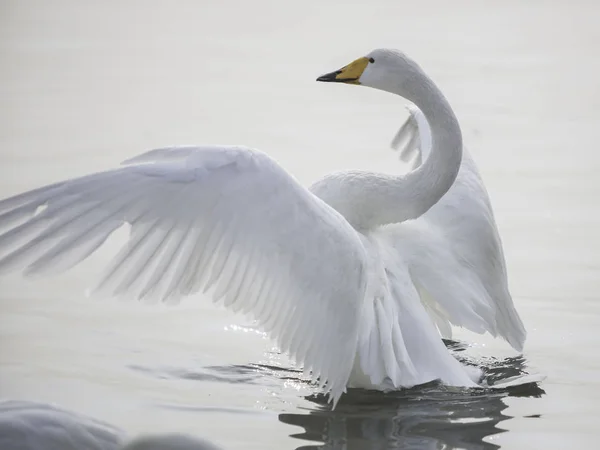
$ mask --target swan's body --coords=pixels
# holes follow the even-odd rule
[[[22,401],[0,401],[0,449],[5,450],[219,450],[213,445],[203,440],[182,434],[173,434],[141,436],[130,441],[122,430],[106,423],[47,404]]]
[[[485,190],[470,157],[462,161],[462,138],[458,121],[441,92],[413,61],[395,51],[377,50],[320,80],[362,84],[401,95],[416,104],[427,118],[417,115],[419,139],[407,143],[408,149],[419,145],[426,158],[410,174],[398,177],[362,171],[334,173],[306,190],[264,153],[241,147],[180,147],[154,150],[127,161],[123,167],[41,188],[0,202],[0,265],[0,271],[19,269],[32,274],[66,269],[94,252],[112,232],[126,222],[132,224],[131,238],[99,285],[106,294],[174,300],[211,288],[214,298],[233,310],[248,313],[329,392],[335,402],[348,385],[390,389],[411,386],[437,379],[453,385],[474,386],[472,375],[447,352],[435,327],[448,334],[449,323],[502,336],[520,350],[526,334],[508,292],[501,246]]]

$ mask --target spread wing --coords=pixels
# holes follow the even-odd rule
[[[329,390],[335,402],[344,391],[356,350],[357,331],[365,287],[365,251],[356,232],[339,214],[300,185],[275,162],[260,152],[240,147],[176,147],[150,151],[126,162],[119,168],[54,184],[0,201],[0,273],[17,270],[29,274],[42,274],[65,270],[83,260],[99,248],[112,233],[126,223],[131,225],[129,238],[100,281],[98,290],[109,295],[141,298],[152,297],[166,301],[206,291],[228,308],[249,314],[276,340],[281,349],[289,353]]]
[[[481,333],[487,331],[494,335],[503,337],[517,350],[522,350],[527,333],[512,300],[508,287],[507,274],[501,240],[496,225],[490,201],[478,169],[469,152],[465,148],[457,179],[448,192],[426,213],[414,221],[400,225],[388,235],[394,245],[405,258],[410,267],[411,276],[424,304],[444,337],[451,337],[450,323]],[[432,142],[430,129],[424,114],[412,105],[409,109],[410,116],[392,141],[392,148],[400,151],[400,158],[407,162],[412,161],[414,168],[428,157]]]

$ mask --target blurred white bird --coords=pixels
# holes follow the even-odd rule
[[[99,283],[100,292],[111,295],[172,301],[200,292],[208,292],[228,308],[248,314],[328,392],[335,404],[348,385],[386,390],[412,386],[438,379],[450,385],[475,386],[477,378],[449,354],[436,329],[449,336],[451,324],[502,337],[520,351],[527,335],[508,291],[504,258],[489,200],[472,160],[463,154],[461,129],[451,107],[438,88],[414,61],[396,50],[378,49],[317,81],[363,85],[400,95],[421,109],[400,132],[395,146],[407,136],[402,155],[421,154],[412,171],[402,177],[357,170],[330,174],[306,190],[266,154],[248,148],[231,146],[177,147],[153,150],[126,161],[122,167],[47,186],[0,201],[0,270],[39,274],[63,271],[88,257],[117,229],[126,223],[132,225],[129,239]]]
[[[204,440],[181,434],[145,435],[129,441],[124,432],[106,423],[47,404],[24,401],[0,401],[0,449],[5,450],[219,450],[216,446]]]

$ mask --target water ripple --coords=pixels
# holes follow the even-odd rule
[[[538,382],[532,382],[527,369],[527,362],[523,356],[504,358],[474,358],[468,355],[466,344],[455,341],[444,341],[455,357],[465,364],[479,367],[482,371],[482,388],[470,388],[450,387],[436,382],[398,391],[386,393],[361,389],[350,389],[342,398],[334,411],[325,395],[316,393],[304,397],[314,406],[310,410],[278,414],[279,422],[300,427],[303,431],[290,435],[303,443],[296,450],[409,449],[451,449],[486,450],[499,448],[489,438],[506,431],[497,425],[512,417],[504,414],[506,397],[539,397],[545,394]],[[303,378],[301,370],[270,364],[248,364],[242,365],[210,366],[192,370],[173,367],[152,368],[141,366],[128,366],[133,370],[152,377],[211,382],[238,383],[253,385],[275,385],[290,380],[310,387],[311,382]],[[159,405],[166,408],[184,409],[194,412],[207,412],[205,408],[195,406]],[[217,408],[212,412],[231,412],[248,414],[248,411],[229,408]],[[539,418],[539,415],[532,415],[528,418]]]
[[[300,440],[319,443],[314,445],[302,444],[296,450],[340,450],[363,449],[375,450],[394,449],[453,449],[488,450],[500,448],[488,438],[507,431],[497,425],[512,417],[504,414],[506,397],[529,397],[538,398],[546,393],[537,382],[527,382],[526,360],[521,356],[503,359],[488,358],[477,361],[460,353],[467,348],[464,344],[453,341],[444,342],[462,362],[480,367],[484,373],[482,382],[491,388],[466,388],[450,387],[434,382],[408,389],[387,393],[351,388],[341,399],[335,410],[331,410],[326,397],[320,393],[305,397],[315,405],[314,409],[305,413],[285,413],[279,415],[279,420],[284,423],[301,427],[304,431],[291,436]],[[513,384],[503,388],[493,387],[508,379],[513,380]],[[540,417],[533,414],[530,418]]]

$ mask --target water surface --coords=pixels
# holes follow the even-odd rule
[[[461,121],[467,145],[479,165],[489,191],[505,248],[512,293],[530,334],[521,360],[504,343],[458,331],[456,339],[470,343],[469,356],[489,369],[487,376],[501,378],[526,370],[548,376],[544,383],[501,391],[451,391],[436,385],[388,396],[353,390],[332,413],[264,336],[247,329],[248,321],[213,306],[205,298],[192,298],[175,308],[89,300],[82,294],[115,249],[119,236],[83,265],[63,275],[43,280],[0,279],[0,397],[50,402],[105,420],[133,433],[148,431],[183,431],[203,436],[229,449],[540,448],[593,448],[597,445],[600,395],[599,268],[599,174],[600,62],[597,57],[599,4],[591,1],[478,3],[463,1],[400,2],[389,0],[362,2],[178,1],[77,2],[73,0],[6,0],[0,6],[0,196],[7,196],[46,183],[110,167],[149,148],[186,143],[240,143],[264,149],[306,185],[331,170],[352,168],[391,171],[399,164],[387,145],[406,114],[399,99],[372,90],[315,83],[314,79],[379,46],[399,47],[419,61],[447,95]]]

